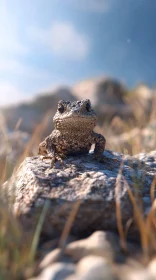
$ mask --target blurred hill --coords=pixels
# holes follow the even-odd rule
[[[58,100],[62,99],[74,101],[76,99],[75,98],[72,93],[70,88],[66,87],[58,87],[51,92],[47,92],[40,94],[36,95],[36,97],[31,101],[27,102],[23,102],[20,104],[3,108],[1,111],[5,119],[5,122],[7,127],[9,131],[13,131],[18,123],[19,121],[20,123],[19,129],[22,131],[27,132],[31,134],[33,133],[37,125],[41,123],[43,120],[46,114],[49,113],[49,121],[47,125],[47,131],[49,134],[52,129],[52,118],[56,110],[57,106]]]
[[[108,121],[108,120],[112,119],[114,115],[127,118],[128,117],[132,117],[132,108],[125,99],[127,95],[127,91],[126,87],[119,82],[108,78],[98,78],[96,79],[86,80],[79,83],[70,88],[68,87],[59,87],[51,91],[36,95],[36,98],[29,102],[23,102],[20,104],[3,108],[1,111],[4,116],[5,120],[7,126],[9,131],[13,131],[20,119],[20,130],[30,133],[34,133],[33,132],[37,124],[38,124],[42,121],[47,112],[50,112],[49,119],[49,124],[47,130],[48,134],[52,129],[52,118],[56,111],[58,101],[61,99],[75,101],[73,100],[89,98],[90,99],[93,107],[96,111],[98,115],[99,123],[102,124],[104,119]]]

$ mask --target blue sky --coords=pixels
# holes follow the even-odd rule
[[[58,84],[73,84],[79,81],[87,78],[105,75],[124,81],[129,86],[134,86],[140,82],[144,82],[151,86],[156,85],[156,19],[155,15],[156,9],[156,0],[28,0],[24,1],[20,0],[0,0],[0,94],[0,105],[11,103],[29,98],[37,93],[45,89],[49,89]]]

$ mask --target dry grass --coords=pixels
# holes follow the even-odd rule
[[[153,190],[152,190],[156,185],[154,186],[152,183],[151,190],[152,196],[151,199],[152,203],[150,212],[145,216],[142,210],[142,207],[137,203],[137,199],[135,195],[128,185],[129,184],[125,181],[124,183],[127,187],[128,194],[133,207],[133,219],[134,219],[140,234],[140,238],[142,250],[142,260],[146,262],[148,262],[149,261],[151,257],[156,256],[156,199],[153,199]],[[118,178],[116,186],[116,214],[118,231],[120,236],[120,242],[122,250],[127,253],[127,246],[126,242],[127,230],[126,226],[127,225],[123,226],[122,221],[122,215],[120,206],[120,202],[118,198],[118,194],[120,191],[120,179]],[[122,173],[122,169],[121,168],[120,170],[119,177]],[[155,184],[156,180],[154,180]]]
[[[143,211],[142,204],[142,200],[139,204],[138,201],[138,196],[136,196],[136,190],[137,186],[134,186],[134,191],[132,191],[128,185],[128,183],[124,179],[124,183],[127,188],[127,191],[129,195],[129,197],[133,207],[133,215],[132,220],[134,219],[135,221],[140,234],[141,245],[143,253],[144,260],[149,260],[151,256],[156,254],[156,201],[155,197],[156,187],[156,177],[155,177],[151,186],[150,192],[151,196],[151,203],[152,201],[151,209],[147,216],[145,216]],[[115,194],[116,198],[116,215],[118,231],[120,236],[120,244],[123,251],[127,253],[127,246],[126,241],[127,231],[127,227],[122,225],[122,215],[120,205],[119,195],[120,191],[120,181],[122,173],[122,163],[121,165],[118,176],[116,182]],[[128,226],[128,230],[129,229],[131,225],[131,221],[130,220],[130,225]]]
[[[35,269],[36,261],[36,254],[41,230],[47,207],[47,204],[45,207],[38,223],[35,234],[33,238],[29,236],[27,238],[15,217],[11,213],[9,205],[10,202],[6,203],[6,202],[1,194],[0,203],[0,279],[24,279],[32,275]],[[138,203],[135,193],[127,186],[127,190],[133,207],[135,220],[140,233],[141,245],[142,243],[143,256],[149,259],[151,255],[156,255],[156,201],[155,197],[156,187],[156,177],[151,186],[151,192],[150,190],[152,205],[151,210],[145,218],[142,212],[142,208]],[[105,124],[97,130],[105,135],[106,139],[110,139],[114,135],[113,128],[117,129],[118,126],[120,132],[123,131],[128,133],[132,128],[137,127],[141,128],[156,120],[155,119],[155,107],[154,105],[149,118],[143,118],[139,120],[136,113],[136,117],[135,124],[132,120],[128,123],[118,118],[112,120],[110,124]],[[119,234],[121,241],[121,246],[126,253],[127,251],[126,236],[127,234],[126,225],[122,226],[122,213],[120,207],[120,202],[118,198],[118,193],[120,190],[120,177],[122,174],[122,166],[119,175],[119,181],[116,187],[116,214]],[[38,145],[41,139],[41,131],[46,130],[46,127],[50,113],[48,112],[42,123],[37,126],[23,154],[18,160],[17,165],[19,165],[25,157],[31,154],[32,145]],[[144,144],[141,138],[133,137],[127,144],[128,148],[124,148],[124,153],[138,153],[145,150]],[[65,242],[70,231],[71,227],[80,205],[80,202],[75,205],[60,239],[60,245],[63,249],[65,245]],[[9,174],[13,171],[13,167],[8,166],[7,161],[4,159],[0,161],[0,168],[1,172],[0,177],[0,185],[7,179]],[[120,143],[116,145],[111,144],[111,149],[118,151],[123,151],[123,147],[120,147]],[[5,128],[3,132],[7,140],[7,134]],[[20,120],[16,127],[17,128],[20,124]],[[11,170],[8,171],[9,167]]]
[[[15,217],[12,214],[7,203],[6,204],[1,197],[0,202],[0,279],[25,279],[25,277],[32,273],[34,262],[30,262],[31,242],[28,238],[26,239],[23,231]]]
[[[133,118],[129,119],[129,120],[116,116],[111,120],[109,124],[106,122],[103,123],[102,127],[97,127],[97,132],[102,133],[105,137],[107,141],[106,146],[107,149],[115,150],[115,151],[132,155],[143,152],[149,152],[155,149],[156,145],[156,131],[154,123],[156,127],[156,93],[151,101],[150,111],[146,110],[140,102],[138,98],[128,102],[133,104],[134,110],[134,114]]]
[[[46,128],[50,112],[48,112],[45,117],[42,123],[37,126],[23,153],[19,158],[16,165],[10,167],[5,157],[0,162],[0,187],[1,185],[0,194],[0,279],[4,279],[8,280],[13,279],[25,279],[31,276],[35,270],[35,258],[41,230],[45,216],[45,213],[47,209],[47,204],[44,208],[37,225],[36,231],[33,237],[28,234],[24,233],[18,221],[15,217],[10,210],[13,203],[14,197],[11,202],[8,195],[4,189],[3,189],[2,185],[10,175],[14,172],[25,157],[31,155],[31,150],[33,145],[37,145],[41,140],[42,134]],[[5,126],[1,126],[3,134],[7,140],[7,134]],[[15,130],[20,125],[21,119],[16,125]]]

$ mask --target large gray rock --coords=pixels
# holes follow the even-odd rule
[[[122,252],[118,235],[112,232],[108,231],[96,231],[88,237],[86,238],[70,242],[65,247],[62,255],[61,252],[62,251],[59,247],[51,251],[47,254],[45,256],[41,262],[38,269],[42,270],[53,263],[62,261],[67,262],[70,258],[70,261],[77,262],[84,257],[90,255],[101,256],[108,259],[110,261],[112,261],[118,257],[121,253]],[[133,247],[132,245],[131,243],[131,247]],[[135,249],[136,251],[136,247],[135,245]]]
[[[107,260],[103,258],[98,256],[91,255],[81,259],[77,266],[76,274],[70,276],[65,280],[117,280],[113,272],[112,266],[110,264]]]
[[[35,277],[28,280],[63,280],[67,279],[68,276],[74,273],[75,269],[75,266],[72,264],[61,263],[57,263],[48,267],[44,270],[43,271],[38,277]]]
[[[156,255],[155,258],[152,260],[151,261],[148,266],[148,270],[151,275],[152,277],[153,275],[153,279],[156,279]]]
[[[133,217],[133,208],[126,188],[131,188],[135,194],[136,199],[142,199],[145,213],[148,213],[151,205],[150,193],[150,189],[153,179],[156,174],[156,151],[146,154],[140,154],[132,157],[109,151],[104,151],[104,162],[100,163],[92,159],[92,155],[77,157],[68,157],[64,162],[64,167],[60,166],[58,162],[55,167],[51,168],[49,160],[42,161],[39,156],[26,158],[17,171],[7,183],[3,187],[8,188],[10,196],[14,191],[15,197],[15,201],[13,206],[14,212],[19,218],[25,230],[30,230],[35,229],[39,213],[41,213],[46,201],[49,203],[42,232],[49,235],[54,236],[60,235],[74,207],[76,202],[80,202],[79,208],[73,223],[71,231],[72,233],[80,236],[86,234],[102,229],[113,230],[117,229],[116,212],[116,199],[120,201],[120,205],[122,217],[122,222],[124,226],[129,219]]]

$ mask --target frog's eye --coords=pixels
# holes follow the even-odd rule
[[[89,113],[91,111],[91,107],[90,103],[87,103],[86,105],[86,109]]]
[[[65,110],[64,106],[62,105],[64,104],[59,104],[58,107],[58,111],[62,114]]]

